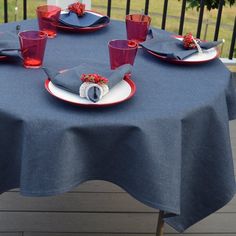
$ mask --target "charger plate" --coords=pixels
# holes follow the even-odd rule
[[[112,88],[107,95],[106,95],[100,100],[96,103],[94,103],[84,98],[82,98],[78,95],[64,90],[56,86],[48,79],[45,82],[45,87],[48,92],[53,96],[65,102],[67,102],[76,105],[88,107],[99,107],[112,106],[126,101],[131,98],[135,94],[136,90],[136,85],[130,78],[126,77],[123,80]]]
[[[60,22],[57,23],[57,28],[61,30],[72,32],[82,33],[83,32],[93,32],[103,28],[107,26],[110,22],[109,20],[108,22],[100,24],[98,24],[88,27],[79,27],[69,26],[64,24]],[[89,12],[102,17],[103,15],[99,13],[92,11],[87,10],[84,12]],[[64,11],[60,14],[65,14],[68,12]]]
[[[195,64],[199,64],[211,61],[219,57],[220,52],[219,48],[215,47],[207,50],[203,50],[203,53],[196,53],[190,56],[185,59],[181,60],[169,58],[165,56],[155,53],[147,49],[146,48],[147,52],[151,54],[159,59],[170,62],[170,63],[187,65]],[[183,40],[183,37],[179,36],[175,36],[177,39],[182,40]]]
[[[9,57],[5,56],[0,56],[0,61],[3,61],[7,59]]]

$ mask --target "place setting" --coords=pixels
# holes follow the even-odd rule
[[[130,40],[111,40],[108,44],[110,62],[110,66],[104,63],[92,62],[82,63],[75,67],[67,69],[62,71],[58,71],[52,68],[43,68],[48,78],[45,82],[45,88],[51,95],[63,101],[76,105],[88,107],[104,107],[116,105],[132,98],[136,91],[136,87],[135,82],[131,79],[132,75],[132,69],[135,59],[138,47],[134,41],[132,47],[130,47]]]
[[[56,27],[50,22],[43,20],[41,14],[37,14],[39,30],[35,29],[25,30],[21,31],[21,26],[17,24],[15,31],[0,32],[0,61],[15,62],[20,61],[24,68],[31,69],[39,68],[43,65],[44,54],[46,49],[47,39],[56,37],[57,33]]]
[[[219,52],[217,46],[222,43],[221,41],[213,42],[204,42],[194,38],[191,32],[182,37],[169,34],[168,32],[162,31],[157,31],[150,29],[151,20],[150,16],[143,14],[130,14],[126,16],[125,21],[127,39],[113,39],[108,42],[108,52],[110,61],[110,65],[96,62],[85,62],[74,67],[59,72],[50,66],[44,67],[43,64],[47,41],[57,37],[57,32],[60,27],[68,27],[73,31],[78,31],[88,29],[93,31],[99,29],[96,27],[103,27],[110,22],[109,17],[85,10],[85,5],[79,2],[77,2],[68,6],[67,12],[62,11],[60,7],[52,5],[48,5],[38,6],[36,10],[39,30],[26,30],[13,34],[7,32],[0,36],[0,60],[10,57],[15,57],[20,58],[24,67],[28,69],[42,68],[47,76],[44,85],[49,94],[62,101],[71,103],[75,105],[90,107],[112,106],[128,100],[135,94],[136,90],[135,82],[131,79],[132,75],[132,68],[134,64],[136,55],[138,50],[142,49],[159,59],[175,63],[187,64],[200,63],[212,60],[218,56]]]
[[[218,57],[220,53],[219,45],[223,44],[225,40],[215,41],[203,41],[199,39],[194,38],[193,33],[187,33],[186,35],[182,36],[172,34],[168,34],[164,32],[152,33],[152,38],[142,43],[141,42],[141,46],[150,54],[154,56],[159,59],[172,63],[185,65],[188,64],[198,64],[211,61]]]
[[[60,14],[62,8],[52,5],[43,5],[36,8],[36,13],[38,25],[38,29],[32,29],[21,31],[21,26],[17,24],[15,31],[0,32],[0,61],[13,61],[10,59],[20,60],[25,68],[40,68],[42,65],[48,37],[49,38],[55,38],[57,34],[57,24]]]
[[[151,23],[151,17],[147,15],[141,14],[133,14],[125,16],[127,39],[137,42],[139,48],[142,48],[152,55],[159,59],[169,62],[177,64],[197,64],[207,62],[213,60],[218,57],[220,53],[219,46],[224,43],[224,40],[216,41],[205,41],[195,38],[191,32],[190,32],[183,36],[172,34],[162,30],[151,29],[150,25]]]
[[[75,3],[68,5],[67,9],[61,9],[61,7],[54,5],[39,5],[36,9],[36,13],[38,21],[39,29],[47,33],[49,38],[55,38],[57,34],[57,30],[60,30],[72,32],[93,32],[97,30],[101,29],[107,26],[110,22],[110,18],[97,12],[89,10],[86,10],[86,5],[80,2],[75,2]]]
[[[45,5],[37,7],[36,12],[38,24],[38,29],[33,29],[21,31],[14,33],[6,32],[0,36],[0,60],[11,57],[17,57],[25,69],[36,69],[40,68],[44,70],[48,78],[45,82],[45,87],[49,94],[61,100],[77,105],[91,107],[99,107],[115,105],[128,100],[136,93],[136,86],[134,82],[131,78],[132,70],[138,47],[136,42],[129,40],[111,40],[108,44],[108,51],[110,59],[110,65],[95,62],[93,63],[83,63],[71,68],[61,71],[56,71],[49,66],[45,68],[43,65],[45,50],[46,52],[47,41],[57,37],[58,32],[58,22],[63,21],[70,28],[72,23],[74,28],[79,23],[79,28],[94,30],[109,23],[109,18],[93,12],[86,12],[84,4],[78,3],[69,5],[67,14],[62,13],[61,8],[53,5]],[[77,16],[81,10],[79,17]]]
[[[103,28],[107,26],[110,22],[110,18],[107,16],[94,11],[88,10],[86,10],[86,5],[82,3],[78,2],[72,4],[70,4],[66,10],[61,11],[60,15],[58,19],[57,26],[58,29],[67,31],[76,32],[93,32]]]

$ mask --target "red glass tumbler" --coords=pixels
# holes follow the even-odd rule
[[[144,42],[146,39],[151,21],[151,17],[147,15],[137,14],[126,15],[126,23],[127,39],[136,41],[137,43]]]
[[[113,40],[108,43],[108,44],[110,60],[110,65],[111,69],[115,69],[120,66],[125,64],[129,64],[133,65],[134,63],[138,47],[137,43],[133,41],[129,40]]]
[[[56,37],[57,31],[57,25],[61,10],[61,8],[57,6],[51,5],[43,5],[37,7],[36,12],[37,13],[39,29],[47,34],[49,38],[53,38]]]
[[[21,53],[23,60],[23,64],[25,68],[39,68],[42,66],[45,49],[47,40],[47,35],[45,32],[41,31],[24,31],[19,33],[19,39],[20,43]]]

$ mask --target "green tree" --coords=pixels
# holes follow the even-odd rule
[[[218,9],[219,3],[222,0],[205,0],[204,3],[204,4],[209,11],[213,9]],[[200,1],[202,0],[187,0],[188,4],[188,8],[197,8],[197,11],[200,7]],[[235,0],[223,0],[223,4],[224,6],[227,5],[232,6],[235,2]]]

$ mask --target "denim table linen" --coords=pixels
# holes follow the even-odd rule
[[[71,12],[61,14],[59,20],[62,24],[69,26],[76,27],[89,27],[96,26],[100,24],[106,24],[110,22],[110,21],[109,17],[100,15],[100,14],[95,13],[91,12],[84,12],[86,13],[82,16],[78,16],[76,13],[69,11]]]
[[[132,71],[132,78],[136,85],[137,91],[133,98],[116,106],[101,108],[88,108],[71,105],[52,96],[43,88],[47,76],[42,69],[26,69],[17,61],[10,63],[0,62],[0,193],[18,187],[22,195],[33,196],[48,196],[66,192],[88,180],[105,180],[119,185],[135,198],[147,205],[166,211],[165,221],[180,232],[222,207],[231,200],[235,193],[235,182],[228,121],[236,118],[236,97],[230,72],[218,59],[203,64],[189,66],[169,64],[161,61],[149,54],[144,49],[139,49]],[[44,61],[44,67],[53,67],[59,70],[72,68],[82,63],[92,64],[99,62],[106,63],[109,69],[108,40],[126,38],[125,23],[112,21],[110,25],[102,30],[86,34],[71,34],[67,32],[59,32],[56,38],[48,41]],[[37,22],[33,20],[20,22],[22,30],[37,28]],[[0,25],[0,32],[15,28],[16,22]],[[169,34],[164,31],[156,30],[157,35]]]
[[[0,56],[16,57],[20,56],[19,55],[20,46],[18,36],[16,32],[10,32],[6,31],[8,32],[0,32]]]

